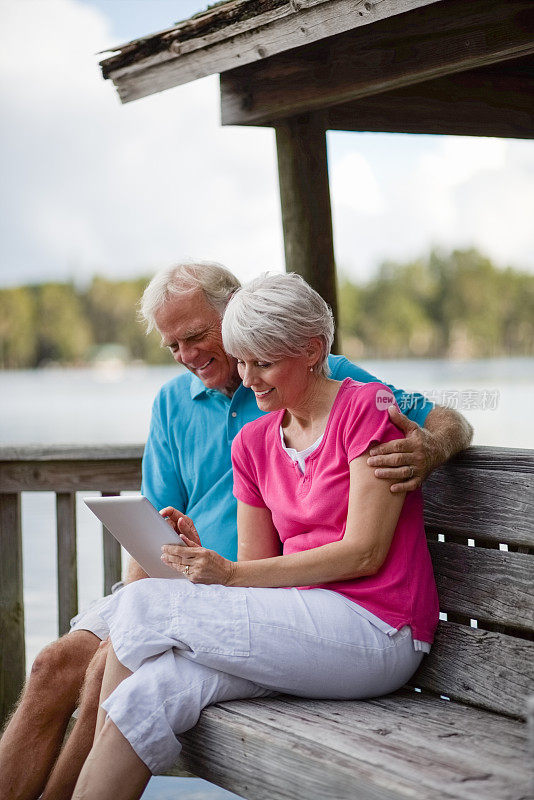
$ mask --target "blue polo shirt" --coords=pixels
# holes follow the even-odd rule
[[[193,519],[204,546],[215,550],[228,559],[237,560],[236,503],[233,493],[233,484],[231,460],[231,445],[236,434],[245,424],[261,416],[253,392],[241,384],[231,399],[216,390],[206,388],[199,378],[188,372],[179,375],[168,382],[161,388],[154,402],[149,435],[144,452],[142,492],[158,510],[166,506],[172,506],[182,511]],[[419,394],[409,394],[390,386],[403,413],[422,426],[433,404]],[[380,380],[341,356],[329,356],[330,377],[339,381],[349,377],[362,383]]]

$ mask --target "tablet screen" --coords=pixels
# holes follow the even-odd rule
[[[94,497],[84,498],[84,502],[103,523],[110,532],[139,564],[150,577],[161,578],[186,578],[186,576],[161,561],[161,547],[165,544],[175,544],[186,546],[174,530],[157,511],[146,497],[138,496]]]

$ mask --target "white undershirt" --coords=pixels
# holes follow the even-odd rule
[[[305,472],[305,462],[307,457],[318,448],[323,438],[323,434],[311,445],[303,450],[299,451],[286,445],[282,426],[280,425],[280,434],[282,446],[289,456],[298,466],[303,475]],[[388,623],[380,619],[363,607],[351,600],[347,598],[347,602],[356,607],[359,613],[364,617],[372,624],[383,632],[390,636],[395,635],[398,631]],[[413,644],[416,651],[430,652],[431,647],[430,643],[414,639]]]
[[[280,425],[280,433],[282,445],[283,448],[294,462],[297,463],[302,474],[305,472],[305,460],[320,444],[323,438],[324,434],[323,434],[311,445],[303,450],[299,451],[286,445],[282,426]]]

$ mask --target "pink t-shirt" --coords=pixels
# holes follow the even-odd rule
[[[385,406],[379,400],[385,393],[391,397],[391,391],[381,383],[360,383],[348,378],[343,381],[332,407],[321,444],[307,457],[305,474],[283,449],[279,430],[285,411],[273,412],[245,425],[234,439],[232,450],[235,498],[249,505],[269,508],[285,554],[308,550],[343,538],[347,518],[350,476],[349,463],[368,449],[371,444],[400,438],[400,432],[391,422]],[[414,639],[432,643],[438,620],[438,599],[423,524],[423,507],[421,490],[407,493],[387,557],[375,575],[324,584],[319,587],[341,593],[396,629],[410,624]]]

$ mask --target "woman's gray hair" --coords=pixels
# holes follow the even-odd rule
[[[310,339],[317,338],[322,342],[322,356],[312,369],[318,375],[328,376],[329,369],[327,360],[334,336],[334,324],[332,311],[322,297],[297,273],[277,274],[266,273],[246,284],[234,294],[225,311],[222,324],[223,346],[228,353],[238,358],[274,361],[286,357],[297,357],[306,354]]]
[[[158,271],[145,289],[139,304],[139,315],[146,325],[148,334],[156,327],[155,316],[168,301],[182,295],[186,295],[199,289],[203,291],[208,301],[222,317],[228,301],[232,295],[240,286],[239,280],[227,269],[219,263],[206,261],[185,261],[175,265]]]

